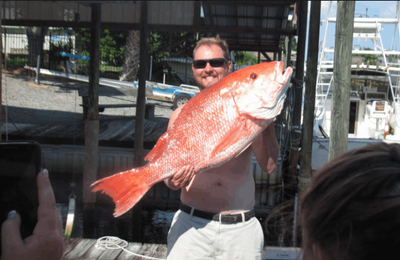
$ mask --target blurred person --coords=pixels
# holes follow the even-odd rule
[[[48,177],[48,171],[45,169],[38,174],[37,180],[39,204],[38,213],[38,222],[31,236],[21,239],[20,229],[21,221],[20,215],[14,210],[8,214],[8,219],[3,222],[1,231],[2,241],[2,251],[1,260],[18,260],[22,259],[31,260],[58,260],[62,258],[63,254],[63,248],[62,221],[60,211],[57,209],[53,190]]]
[[[395,259],[400,247],[400,144],[375,143],[362,148],[349,151],[339,156],[319,169],[311,181],[310,188],[303,197],[301,203],[301,216],[303,232],[303,260],[321,260],[340,259],[344,260]]]

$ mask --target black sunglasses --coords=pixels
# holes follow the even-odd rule
[[[228,61],[228,60],[224,58],[218,58],[214,59],[210,59],[198,60],[194,60],[193,63],[194,68],[199,69],[205,68],[207,64],[208,63],[209,63],[211,67],[215,68],[218,67],[222,67],[226,61],[227,63]]]

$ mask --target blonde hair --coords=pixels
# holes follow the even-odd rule
[[[195,54],[200,46],[203,45],[210,45],[215,44],[217,45],[222,49],[223,53],[225,59],[230,60],[229,52],[229,48],[227,42],[224,40],[220,39],[219,35],[215,36],[217,37],[205,37],[200,39],[197,43],[193,51],[193,59],[195,56]]]

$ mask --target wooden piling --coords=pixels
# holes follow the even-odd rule
[[[140,67],[139,84],[137,100],[134,143],[134,166],[137,167],[144,165],[144,152],[143,148],[144,132],[145,101],[146,81],[148,77],[148,47],[147,40],[149,32],[147,20],[148,7],[148,3],[145,1],[141,1],[141,13],[140,18],[141,22],[140,35]],[[141,220],[142,202],[140,201],[132,208],[132,241],[136,242],[141,241]]]
[[[320,11],[321,5],[320,1],[312,1],[311,4],[310,14],[308,50],[307,57],[307,67],[305,85],[306,85],[305,92],[304,106],[302,134],[302,148],[300,164],[299,183],[299,193],[303,194],[306,190],[311,177],[312,170],[311,166],[313,134],[314,115],[315,105],[316,81],[317,81],[318,53],[319,45],[318,40],[313,39],[319,39],[320,15]]]
[[[299,161],[299,154],[301,131],[300,125],[301,121],[302,97],[304,73],[304,63],[306,35],[307,21],[307,2],[297,2],[299,5],[298,42],[297,53],[295,83],[294,81],[295,95],[295,105],[293,109],[293,120],[291,134],[291,139],[288,172],[286,178],[285,188],[284,192],[285,196],[284,200],[293,200],[297,192],[298,186],[297,178],[298,176],[298,172],[297,168]],[[289,245],[292,240],[290,242],[285,240],[285,244]],[[291,238],[296,237],[296,234],[292,234]]]
[[[2,61],[2,51],[0,53],[0,67],[1,71],[0,76],[0,141],[2,141],[2,76],[3,72]],[[2,26],[1,22],[2,22],[0,18],[0,35],[2,35]],[[2,41],[0,41],[0,50],[2,50],[3,50],[2,45]],[[1,7],[4,4],[0,3]],[[2,11],[2,7],[0,10]]]
[[[90,185],[97,180],[98,162],[98,148],[99,126],[99,117],[98,104],[99,100],[98,95],[99,84],[100,48],[101,22],[101,4],[97,3],[91,3],[91,37],[90,60],[88,95],[88,105],[85,123],[85,152],[83,184],[83,237],[90,238],[94,236],[94,224],[93,220],[96,198],[96,194],[91,191]]]
[[[143,163],[143,149],[144,127],[145,103],[146,81],[148,77],[148,47],[147,40],[149,32],[147,21],[147,15],[148,3],[145,1],[141,1],[141,13],[140,17],[141,21],[140,36],[140,66],[139,85],[138,90],[136,111],[135,126],[134,146],[135,162],[135,167],[140,167]]]
[[[333,74],[331,121],[330,139],[328,160],[330,161],[337,156],[347,151],[348,147],[348,135],[349,117],[350,95],[351,63],[353,33],[354,21],[355,1],[338,1],[337,6],[337,19],[335,37],[334,65]]]

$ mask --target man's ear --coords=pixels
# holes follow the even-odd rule
[[[228,70],[228,75],[231,71],[231,67],[232,65],[231,61],[229,61],[227,62]],[[193,65],[192,64],[192,66],[193,66]]]

